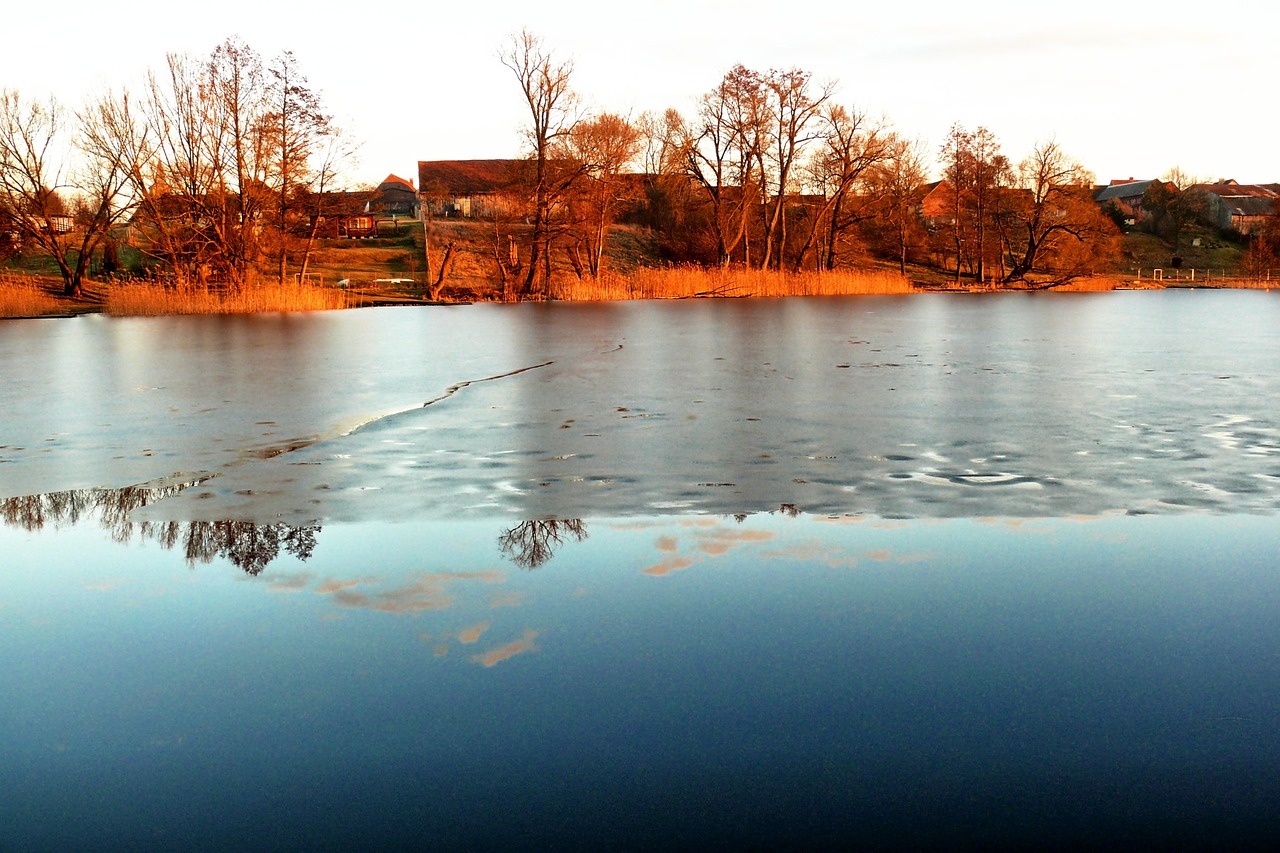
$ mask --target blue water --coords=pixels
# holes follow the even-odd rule
[[[1267,294],[1164,293],[1052,299],[824,301],[697,306],[521,306],[513,313],[352,312],[315,318],[0,324],[0,352],[27,377],[6,393],[0,524],[0,850],[174,849],[527,848],[1021,845],[1262,846],[1280,836],[1280,579],[1276,567],[1273,299]],[[63,374],[35,355],[74,349],[87,370],[120,373],[120,349],[131,348],[135,374],[123,383],[70,382],[83,401],[52,409]],[[917,351],[932,368],[837,367],[841,323],[905,358]],[[236,350],[238,341],[272,349],[289,322],[293,372]],[[391,369],[395,345],[374,333],[382,323],[424,353]],[[505,345],[450,361],[477,329]],[[451,385],[549,361],[553,365],[464,387],[423,409]],[[266,457],[275,428],[307,446]],[[687,368],[659,361],[664,325]],[[345,375],[360,391],[323,393],[324,383]],[[609,439],[584,462],[592,438]]]

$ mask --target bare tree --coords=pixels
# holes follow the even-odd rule
[[[103,98],[96,106],[96,144],[103,149],[118,149],[125,160],[131,190],[138,201],[133,241],[142,252],[165,265],[181,279],[195,283],[219,278],[238,290],[252,278],[259,253],[260,222],[269,197],[266,191],[267,152],[263,130],[265,96],[260,63],[253,52],[239,42],[227,41],[205,59],[170,53],[162,73],[150,72],[141,98],[133,99],[127,93]]]
[[[740,246],[744,263],[750,263],[748,222],[759,187],[764,133],[764,96],[760,75],[740,65],[730,70],[714,89],[701,97],[694,122],[675,121],[668,115],[667,124],[674,148],[686,172],[701,187],[711,209],[711,221],[720,266],[728,266]]]
[[[339,180],[345,168],[355,157],[356,147],[341,129],[331,124],[326,124],[325,133],[320,142],[320,147],[315,151],[309,182],[298,195],[301,200],[310,200],[310,204],[300,205],[308,220],[300,267],[299,280],[305,282],[319,229],[326,216],[335,212],[331,198],[335,182]],[[436,298],[438,287],[431,298]],[[445,274],[442,266],[441,281]]]
[[[1158,234],[1172,245],[1173,266],[1178,266],[1182,263],[1179,255],[1182,235],[1187,226],[1204,217],[1207,212],[1206,200],[1203,193],[1196,188],[1202,181],[1175,165],[1158,180],[1151,183],[1144,194],[1143,207],[1152,214],[1148,221]]]
[[[993,225],[1000,215],[1005,196],[1005,183],[1011,170],[1009,162],[1000,152],[998,141],[984,126],[970,132],[957,123],[951,129],[940,150],[940,158],[946,180],[952,188],[951,226],[956,258],[956,282],[960,280],[962,263],[968,263],[976,279],[981,282],[987,279],[987,261],[993,259],[999,261],[1003,248],[999,240],[993,248],[993,237],[999,237],[999,232]]]
[[[814,89],[810,73],[796,68],[783,71],[774,70],[764,77],[764,90],[767,96],[767,146],[762,147],[762,198],[764,214],[764,252],[761,267],[781,266],[787,239],[786,198],[792,187],[792,171],[808,144],[822,137],[817,121],[823,106],[831,97],[834,87],[830,83]],[[772,189],[774,203],[770,211],[769,198]]]
[[[275,216],[278,235],[278,279],[281,286],[286,284],[290,238],[297,210],[295,199],[314,182],[324,184],[332,176],[338,162],[337,149],[327,144],[335,135],[330,116],[324,113],[319,94],[309,87],[292,52],[284,50],[271,65],[269,98],[273,106],[264,118],[263,135],[269,142],[271,154],[271,178],[275,185]],[[319,151],[326,152],[322,165],[317,169],[313,161]]]
[[[927,175],[927,155],[920,140],[910,140],[891,134],[885,142],[885,157],[872,167],[869,181],[872,196],[876,199],[878,213],[891,230],[901,273],[905,275],[908,256],[912,243],[922,231],[919,208]]]
[[[224,206],[223,249],[227,257],[225,267],[234,286],[241,287],[258,257],[260,224],[271,199],[266,185],[269,159],[263,125],[267,105],[268,91],[265,69],[258,54],[240,39],[232,36],[215,48],[206,64],[205,85],[212,113],[216,118],[214,138],[227,149],[216,158],[221,163],[227,163],[226,176],[219,184],[219,192],[227,197]]]
[[[551,161],[554,147],[572,133],[577,121],[577,99],[570,87],[573,66],[571,61],[559,62],[538,38],[526,29],[511,37],[510,42],[499,53],[499,59],[517,78],[532,120],[525,131],[532,165],[530,177],[533,216],[529,262],[521,293],[523,297],[531,297],[538,274],[542,274],[544,291],[549,287],[551,276],[551,216],[553,207],[577,175],[571,171],[567,173]]]
[[[75,118],[79,127],[67,128],[69,120],[63,109],[52,99],[45,103],[24,101],[14,89],[0,92],[0,212],[13,230],[48,254],[58,267],[67,296],[80,296],[93,251],[127,212],[132,200],[125,191],[126,173],[116,151],[87,145],[84,131],[85,115]],[[72,194],[75,223],[68,222],[62,193]],[[76,154],[82,155],[78,165],[71,161]]]
[[[864,217],[875,199],[874,194],[865,192],[860,195],[854,191],[864,184],[869,172],[889,156],[892,136],[882,124],[869,125],[863,114],[836,104],[828,104],[821,117],[824,129],[819,150],[809,163],[807,171],[809,182],[824,198],[822,206],[811,219],[808,235],[793,264],[797,272],[803,267],[806,257],[820,235],[825,239],[825,249],[819,262],[821,268],[832,269],[836,268],[841,235]]]
[[[1039,143],[1019,167],[1020,176],[1026,195],[1016,217],[1021,249],[1017,260],[1005,278],[1006,282],[1025,279],[1036,270],[1051,269],[1057,283],[1092,271],[1093,264],[1105,255],[1118,234],[1115,224],[1103,214],[1092,198],[1093,175],[1067,156],[1054,140]]]

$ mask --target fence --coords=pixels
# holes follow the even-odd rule
[[[1155,268],[1147,269],[1137,268],[1137,282],[1148,281],[1158,284],[1179,286],[1230,287],[1280,287],[1280,270],[1262,270],[1249,274],[1218,268]]]

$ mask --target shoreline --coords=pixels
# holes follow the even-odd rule
[[[753,293],[700,293],[681,296],[639,296],[622,298],[580,299],[553,298],[521,301],[562,302],[601,302],[700,299],[747,299],[802,298],[810,296],[868,296],[883,295],[906,296],[929,294],[972,294],[976,295],[1103,292],[1149,290],[1268,290],[1280,287],[1280,282],[1240,280],[1226,282],[1181,280],[1139,281],[1113,279],[1099,283],[1099,278],[1046,286],[1015,286],[966,284],[959,287],[911,282],[911,292],[899,291],[880,293],[758,295]],[[354,291],[345,294],[352,299],[352,304],[334,308],[297,310],[285,308],[253,311],[207,310],[109,313],[103,295],[91,293],[79,298],[48,294],[58,304],[53,310],[9,315],[0,314],[0,320],[65,319],[89,315],[124,316],[172,316],[227,313],[304,313],[308,310],[350,310],[381,307],[443,307],[476,304],[516,304],[500,300],[478,299],[435,300],[409,293]]]

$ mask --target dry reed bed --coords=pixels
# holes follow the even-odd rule
[[[180,284],[130,283],[111,287],[105,296],[105,312],[119,316],[149,316],[179,314],[218,314],[334,310],[349,307],[349,299],[344,292],[307,285],[289,284],[282,286],[274,284],[247,287],[238,292],[227,292],[199,285]]]
[[[910,281],[896,273],[876,271],[839,271],[790,273],[774,271],[675,267],[671,268],[642,268],[625,275],[607,273],[596,280],[588,279],[559,283],[552,288],[554,298],[573,301],[599,301],[637,299],[672,299],[702,297],[763,297],[909,294],[916,292]]]
[[[38,279],[32,280],[22,276],[10,275],[0,275],[0,317],[10,318],[23,317],[32,317],[61,312],[63,305],[48,292]]]

